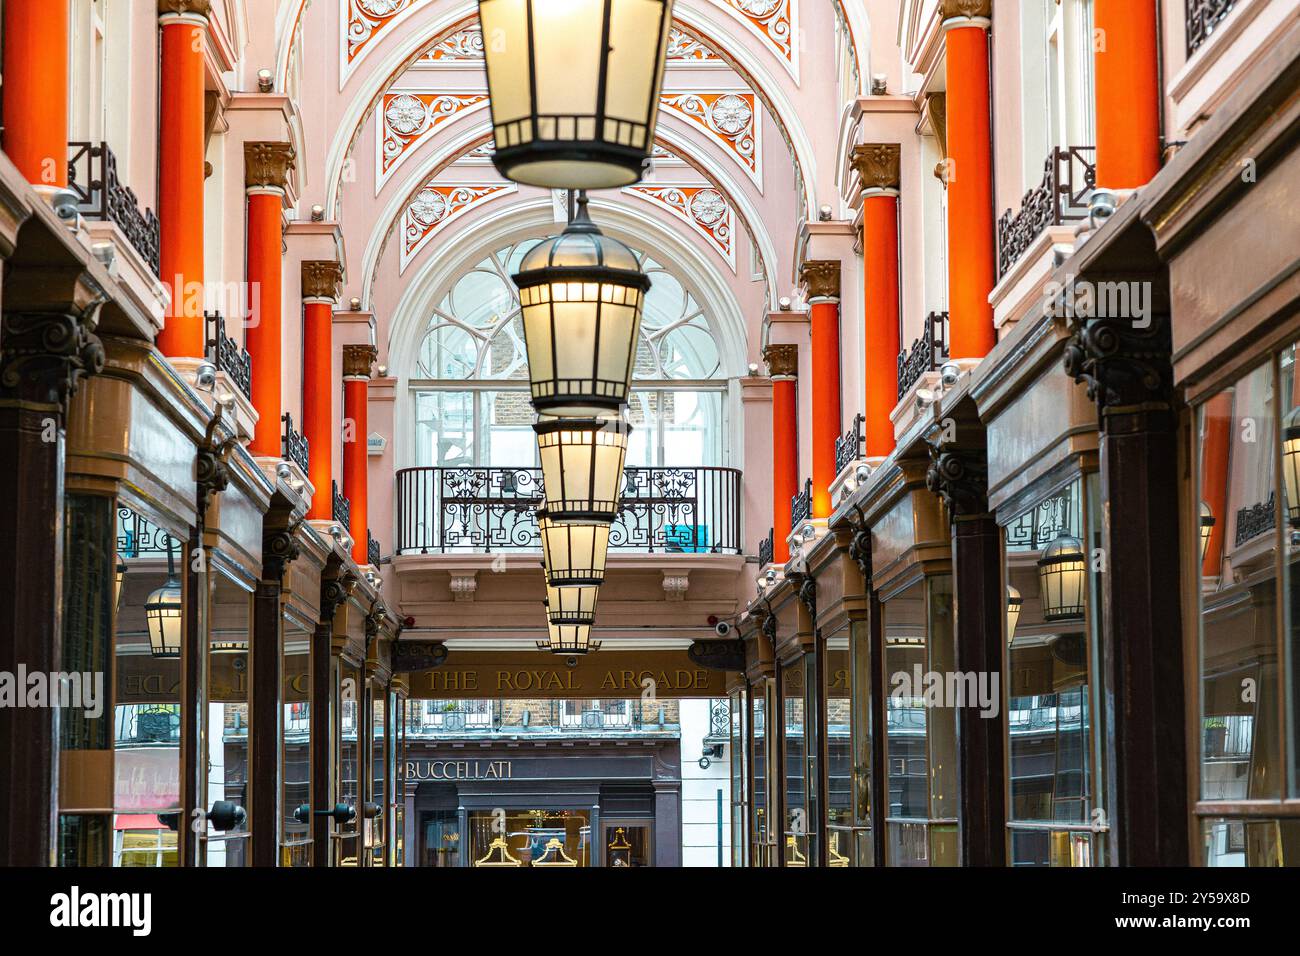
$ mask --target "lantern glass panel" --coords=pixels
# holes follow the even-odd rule
[[[671,16],[672,0],[479,0],[497,155],[493,159],[503,175],[515,181],[548,188],[607,188],[629,185],[641,179],[643,162],[652,144]]]
[[[600,642],[591,639],[591,624],[561,625],[550,623],[548,627],[548,640],[538,642],[538,648],[560,654],[582,654],[599,650]]]
[[[553,586],[576,585],[598,585],[603,582],[606,568],[610,528],[608,524],[593,522],[562,523],[553,521],[543,513],[537,516],[548,583]]]
[[[570,624],[593,624],[599,588],[594,586],[569,586],[559,587],[547,586],[547,614],[550,622],[557,625]]]
[[[579,420],[544,421],[535,425],[543,474],[546,512],[556,521],[591,520],[613,521],[617,514],[630,427],[619,420]]]

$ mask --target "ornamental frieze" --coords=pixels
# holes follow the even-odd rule
[[[761,123],[759,119],[757,95],[750,90],[714,92],[674,92],[661,94],[660,101],[661,108],[697,127],[735,159],[753,181],[761,187]]]
[[[669,212],[687,224],[724,258],[735,273],[734,214],[725,196],[713,186],[668,186],[640,184],[625,188],[624,192],[638,196]]]
[[[798,14],[799,0],[719,0],[720,4],[762,42],[765,47],[784,65],[794,78],[798,81]]]
[[[402,214],[401,221],[402,242],[399,268],[403,273],[407,266],[440,229],[475,207],[491,200],[518,191],[514,184],[455,184],[445,185],[428,182],[411,198]]]
[[[377,125],[376,187],[383,186],[395,169],[435,132],[438,127],[468,110],[487,103],[487,93],[445,94],[409,91],[389,91],[382,96],[380,108],[380,121]]]

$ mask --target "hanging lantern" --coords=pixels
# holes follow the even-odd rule
[[[1300,408],[1295,408],[1284,418],[1283,452],[1282,459],[1284,492],[1286,496],[1286,509],[1288,521],[1293,528],[1300,528]]]
[[[1203,566],[1208,554],[1212,535],[1216,520],[1210,507],[1206,502],[1201,502],[1200,509],[1199,530],[1200,552],[1200,562]]]
[[[564,625],[548,624],[548,640],[537,642],[537,649],[563,655],[581,655],[599,650],[601,643],[591,639],[591,625]]]
[[[1086,563],[1081,540],[1063,533],[1048,545],[1038,563],[1041,597],[1045,620],[1051,622],[1081,620],[1084,615],[1086,600]]]
[[[1009,647],[1013,642],[1016,629],[1021,612],[1023,601],[1021,594],[1015,587],[1007,585],[1007,601],[1006,620],[1007,640]]]
[[[492,840],[488,849],[484,856],[474,862],[473,867],[523,867],[523,862],[511,855],[508,845],[504,837],[498,836]]]
[[[576,586],[598,586],[604,582],[607,559],[610,525],[599,522],[582,522],[560,523],[552,521],[544,510],[538,512],[537,517],[548,585],[555,587]]]
[[[574,586],[556,587],[548,586],[546,602],[548,622],[555,625],[592,625],[594,621],[599,588],[594,586]]]
[[[672,9],[672,0],[479,0],[495,146],[494,165],[507,180],[547,188],[616,188],[639,182],[653,143]]]
[[[631,426],[620,419],[544,419],[535,425],[543,476],[546,514],[556,523],[589,521],[611,523],[616,519],[619,508],[619,495]]]
[[[175,573],[174,561],[169,538],[168,543],[168,577],[163,586],[150,594],[144,605],[152,656],[156,658],[179,658],[181,652],[183,616],[183,593],[181,584]]]
[[[121,597],[123,589],[125,577],[129,569],[125,562],[119,561],[116,566],[115,570],[114,591],[114,607],[120,609],[121,605]]]
[[[562,842],[557,837],[553,837],[547,841],[543,854],[537,859],[532,862],[532,866],[537,867],[546,866],[575,867],[579,865],[578,861],[568,856],[564,851]]]
[[[537,244],[527,253],[513,279],[519,290],[534,409],[544,415],[580,418],[617,410],[627,401],[636,353],[643,305],[650,282],[629,247],[604,235],[588,216],[585,192],[579,195],[576,215],[561,235]]]

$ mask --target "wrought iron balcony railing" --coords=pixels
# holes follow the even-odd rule
[[[152,210],[141,211],[139,202],[134,192],[119,180],[116,158],[106,143],[70,142],[69,187],[79,196],[78,209],[85,218],[114,222],[149,266],[156,277],[160,272],[160,227],[158,218]]]
[[[1265,501],[1239,509],[1236,515],[1236,528],[1234,544],[1238,548],[1253,539],[1276,529],[1277,513],[1276,491]]]
[[[717,741],[726,741],[730,739],[731,725],[730,703],[727,698],[713,698],[710,702],[710,726],[706,740]]]
[[[247,399],[252,400],[251,355],[232,338],[227,337],[224,316],[218,312],[207,312],[205,317],[208,333],[205,349],[205,357],[214,364],[218,369],[227,373]]]
[[[374,538],[369,529],[367,529],[367,554],[369,563],[377,568],[382,562],[382,549],[379,541]]]
[[[775,550],[774,528],[770,528],[767,536],[758,544],[758,562],[760,567],[764,567],[773,562]]]
[[[539,468],[464,467],[460,468],[418,467],[396,473],[398,521],[395,554],[538,550],[541,546],[535,514],[543,499],[542,474]],[[740,471],[715,467],[681,467],[677,468],[629,468],[625,470],[620,514],[611,528],[610,549],[625,552],[709,553],[740,554]]]
[[[791,501],[791,526],[796,532],[800,523],[810,518],[812,514],[812,480],[808,479],[805,483],[804,489],[793,497]]]
[[[912,344],[910,351],[906,350],[899,353],[897,374],[899,402],[915,386],[925,372],[939,369],[949,357],[948,332],[949,316],[948,312],[932,312],[927,316],[924,334]]]
[[[1093,146],[1055,147],[1044,164],[1044,175],[1041,183],[1023,196],[1020,212],[1014,214],[1008,209],[1000,218],[997,225],[999,277],[1005,276],[1046,228],[1081,219],[1087,215],[1087,197],[1096,184],[1096,166],[1088,159],[1096,152]]]
[[[286,459],[296,463],[305,474],[309,471],[310,461],[310,449],[308,440],[300,433],[294,430],[292,415],[286,412],[282,417],[284,428],[282,439],[282,453]]]
[[[678,717],[661,704],[647,708],[640,700],[613,699],[599,700],[556,700],[527,702],[493,699],[414,701],[408,703],[406,725],[408,737],[447,737],[491,734],[524,735],[564,735],[654,730],[666,730],[679,726]]]
[[[836,473],[840,473],[853,462],[860,458],[865,440],[863,433],[866,418],[861,413],[855,417],[851,428],[842,436],[836,438],[835,451]]]
[[[332,508],[331,512],[333,520],[341,525],[346,529],[351,526],[350,517],[351,505],[349,499],[339,491],[337,481],[331,481],[331,498]]]
[[[1227,16],[1236,5],[1237,0],[1186,0],[1186,51],[1189,58],[1205,43],[1221,21]]]

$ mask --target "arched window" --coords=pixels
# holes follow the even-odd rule
[[[415,357],[409,380],[415,407],[415,466],[464,466],[521,467],[535,465],[537,456],[530,407],[526,358],[517,292],[510,278],[529,249],[540,240],[534,238],[500,249],[457,278],[435,309]],[[726,387],[717,340],[702,306],[677,277],[642,251],[636,254],[652,283],[644,314],[629,411],[634,428],[628,466],[714,466],[724,464]]]

